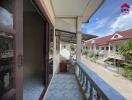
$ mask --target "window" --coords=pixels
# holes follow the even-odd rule
[[[13,15],[12,11],[13,13],[12,0],[1,0],[0,5],[0,25],[3,25],[1,26],[13,29]]]
[[[6,33],[2,33],[1,31],[0,36],[0,96],[1,96],[7,91],[13,87],[14,75],[13,65],[15,64],[13,64],[14,60],[14,49],[13,51],[14,47],[14,43],[13,45],[14,41],[14,37],[13,36]]]
[[[110,49],[113,50],[113,47],[111,45]]]
[[[96,50],[100,49],[99,48],[99,46],[96,46]]]
[[[14,25],[13,16],[13,12],[16,12],[14,11],[13,11],[15,7],[13,6],[15,1],[15,0],[0,0],[0,27],[1,25],[0,30],[0,100],[2,96],[10,90],[14,88],[15,88],[15,61],[14,57],[15,52],[14,52],[15,50],[14,46],[15,40],[14,42],[15,38],[14,39],[15,35],[13,27]],[[14,94],[13,96],[12,94],[10,98],[14,98]]]
[[[104,47],[101,47],[101,50],[104,50]]]
[[[109,50],[109,47],[106,47],[106,50]]]
[[[118,35],[115,35],[114,38],[118,38]]]
[[[93,50],[93,45],[91,49]]]

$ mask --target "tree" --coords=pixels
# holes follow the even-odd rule
[[[71,43],[70,48],[72,52],[75,51],[75,48],[73,44],[72,45]]]
[[[125,76],[131,79],[132,79],[132,40],[129,40],[127,41],[119,47],[119,52],[123,55],[124,55],[126,60],[125,60],[124,64],[125,70]]]
[[[126,57],[131,57],[132,55],[132,40],[129,40],[127,41],[123,44],[121,45],[119,49],[120,53],[124,55],[126,58],[126,59],[130,59]]]
[[[53,48],[51,48],[53,47],[49,48],[49,53],[52,54],[53,54]]]
[[[83,53],[87,59],[88,56],[88,50],[86,48],[83,52]]]

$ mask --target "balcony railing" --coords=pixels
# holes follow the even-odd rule
[[[75,73],[79,82],[80,83],[85,94],[88,100],[125,100],[125,98],[118,92],[110,86],[95,73],[88,68],[87,66],[80,62],[77,62],[75,66]]]
[[[56,75],[54,75],[50,84],[48,88],[44,97],[44,100],[84,100],[83,98],[87,99],[88,100],[125,100],[125,98],[118,92],[109,85],[103,80],[94,72],[88,68],[89,67],[83,64],[84,63],[72,61],[71,68],[75,70],[72,70],[72,74],[71,71],[67,73],[60,73]],[[81,85],[82,89],[80,90],[79,88]],[[66,99],[68,98],[73,98],[71,99]],[[84,96],[82,99],[82,95]],[[75,81],[79,80],[78,81],[78,82]],[[75,77],[76,75],[76,79]],[[71,94],[68,94],[69,93]]]

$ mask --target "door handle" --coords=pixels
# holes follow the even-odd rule
[[[23,62],[23,58],[22,54],[19,54],[18,57],[18,67],[22,67]]]

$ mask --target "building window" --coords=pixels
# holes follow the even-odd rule
[[[118,46],[116,46],[116,52],[120,51],[119,50]]]
[[[96,50],[100,49],[99,48],[99,46],[96,46]]]
[[[93,50],[93,45],[91,49]]]
[[[115,39],[118,38],[118,35],[115,35],[114,37]]]
[[[106,50],[109,50],[109,47],[106,47]]]
[[[101,47],[101,50],[104,50],[104,47]]]
[[[111,45],[110,49],[113,50],[113,47]]]

